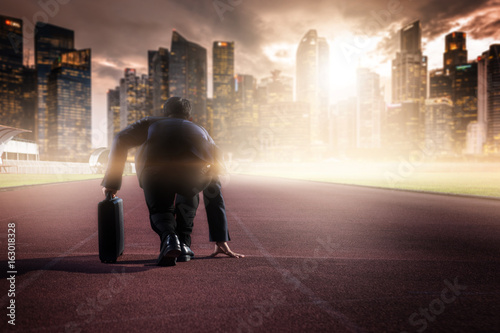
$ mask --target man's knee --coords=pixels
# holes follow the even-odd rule
[[[196,208],[192,207],[192,206],[182,203],[176,205],[176,214],[177,220],[181,219],[187,222],[191,221],[195,218],[196,214]]]

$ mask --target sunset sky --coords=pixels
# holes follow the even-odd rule
[[[93,145],[106,145],[106,90],[116,87],[125,67],[137,68],[138,73],[147,73],[147,51],[165,47],[170,49],[171,35],[174,28],[186,38],[208,49],[209,95],[211,95],[211,49],[213,40],[235,41],[235,64],[237,73],[254,75],[258,79],[269,75],[270,70],[277,69],[290,76],[295,75],[295,54],[300,39],[310,29],[315,29],[329,41],[332,64],[332,87],[331,98],[333,102],[354,94],[356,66],[370,67],[382,76],[382,84],[390,86],[390,62],[397,50],[397,31],[404,25],[420,19],[423,31],[424,52],[429,58],[429,69],[441,67],[444,48],[444,35],[452,31],[466,31],[469,60],[475,59],[493,43],[500,42],[500,0],[418,0],[333,1],[329,0],[250,0],[145,0],[141,1],[123,0],[65,0],[55,8],[56,0],[1,0],[0,14],[22,18],[25,26],[25,35],[29,37],[34,22],[48,18],[49,23],[74,30],[77,49],[92,48]],[[26,38],[25,50],[30,49],[33,54],[33,39]]]

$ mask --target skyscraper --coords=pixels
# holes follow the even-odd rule
[[[426,140],[440,153],[453,153],[454,149],[454,142],[455,132],[453,118],[453,103],[449,98],[445,97],[439,98],[431,98],[426,100],[426,114],[425,118],[426,134]]]
[[[334,151],[338,156],[349,156],[356,147],[356,118],[358,103],[356,97],[350,97],[350,98],[339,101],[332,108],[331,125],[331,144]]]
[[[281,71],[277,70],[271,71],[271,76],[261,79],[260,82],[259,87],[264,88],[262,92],[265,92],[264,96],[260,96],[268,103],[283,102],[293,102],[293,78],[288,76],[281,75]]]
[[[22,89],[23,93],[22,98],[22,107],[23,111],[22,113],[21,128],[24,129],[29,130],[32,132],[22,133],[16,137],[32,141],[36,141],[35,134],[35,121],[36,113],[38,109],[37,90],[37,73],[35,67],[23,67],[23,82]]]
[[[120,130],[120,87],[115,87],[117,88],[108,90],[107,95],[107,120],[108,146],[111,146],[114,137]]]
[[[207,56],[206,49],[194,43],[188,41],[174,30],[172,36],[170,63],[169,72],[169,86],[170,96],[177,96],[189,99],[192,106],[193,121],[201,126],[205,126],[206,121],[207,77]]]
[[[231,126],[230,130],[231,142],[235,156],[241,158],[255,158],[258,146],[257,137],[259,122],[259,116],[258,107],[256,103],[256,81],[254,77],[250,75],[238,74],[233,78],[235,90],[234,102],[232,107],[231,120]],[[214,139],[217,144],[220,138],[215,135]]]
[[[443,69],[437,69],[430,71],[429,77],[430,85],[430,90],[429,88],[430,93],[429,98],[434,98],[445,97],[451,99],[452,93],[452,88],[451,77],[444,72]]]
[[[422,52],[421,43],[421,26],[419,20],[404,27],[400,30],[400,44],[401,52],[413,54],[417,54]]]
[[[149,83],[148,76],[146,75],[136,76],[136,70],[131,68],[126,68],[124,72],[124,77],[120,81],[120,128],[122,129],[138,120],[150,115],[148,108],[147,100]]]
[[[74,51],[74,31],[49,24],[37,22],[36,26],[35,43],[35,64],[37,72],[38,88],[38,109],[36,123],[36,136],[42,159],[45,157],[48,151],[48,111],[46,106],[47,100],[47,91],[48,77],[51,71],[54,61],[62,54],[67,52]]]
[[[149,78],[150,86],[149,97],[152,101],[152,115],[158,116],[161,115],[163,105],[169,96],[169,73],[170,53],[168,49],[160,47],[158,51],[149,51],[148,55],[149,57]]]
[[[22,101],[23,91],[22,87],[23,83],[23,47],[22,20],[0,15],[0,124],[18,128],[23,126],[22,121],[24,117]]]
[[[328,122],[326,121],[328,113],[329,97],[329,86],[328,82],[329,78],[329,47],[325,38],[319,37],[316,30],[309,30],[304,36],[300,42],[297,50],[296,59],[296,100],[310,104],[310,112],[311,116],[310,121],[310,130],[312,143],[328,143]]]
[[[441,98],[446,98],[450,100],[452,104],[453,113],[450,121],[453,123],[448,126],[453,129],[453,143],[455,153],[462,154],[465,148],[468,124],[472,121],[477,121],[477,62],[467,63],[466,34],[461,32],[453,32],[445,36],[445,51],[443,55],[443,69],[437,69],[430,72],[430,99]],[[426,108],[436,109],[436,103],[432,102]],[[447,104],[446,108],[450,108]]]
[[[48,145],[50,158],[54,160],[84,162],[88,161],[91,151],[91,49],[63,53],[53,63],[48,79],[47,92],[48,130]]]
[[[381,113],[384,106],[380,88],[380,76],[367,68],[358,68],[357,73],[357,98],[356,121],[356,140],[357,148],[371,149],[372,148],[380,148],[381,138]]]
[[[483,54],[477,58],[478,63],[477,67],[478,73],[477,98],[477,113],[478,115],[476,124],[471,126],[471,130],[475,130],[477,133],[476,137],[473,133],[468,133],[468,136],[475,141],[476,147],[469,139],[468,148],[469,153],[475,153],[473,152],[483,153],[489,151],[486,145],[487,141],[487,132],[488,128],[487,124],[488,108],[488,84],[487,67],[489,50],[482,53]]]
[[[489,49],[487,61],[487,122],[488,126],[487,130],[488,152],[496,154],[500,153],[500,44],[492,44]]]
[[[148,85],[146,102],[149,115],[154,113],[153,100],[154,100],[153,95],[153,82],[154,78],[153,75],[154,67],[153,60],[158,51],[147,50],[149,51],[147,52],[148,58]]]
[[[221,138],[217,143],[223,147],[230,145],[229,135],[223,135],[229,132],[231,125],[230,121],[234,92],[234,42],[218,41],[213,42],[213,107],[212,134]]]
[[[477,62],[472,62],[454,66],[451,71],[453,112],[455,153],[463,154],[466,144],[467,129],[470,122],[477,121],[478,114],[477,111],[477,99],[478,71]]]
[[[416,144],[423,141],[425,137],[425,101],[427,93],[427,57],[422,55],[421,48],[421,26],[419,20],[402,28],[400,32],[401,36],[401,50],[396,54],[396,58],[392,62],[392,102],[395,104],[402,104],[402,112],[410,112],[400,118],[408,121],[404,124],[406,136],[400,139],[406,141],[407,148],[411,148],[411,144]]]
[[[285,161],[289,162],[296,161],[302,161],[309,157],[311,148],[309,142],[311,136],[309,122],[310,117],[309,104],[304,102],[275,102],[277,103],[263,104],[259,105],[259,133],[258,137],[260,142],[259,151],[264,159],[278,162]]]
[[[466,34],[462,32],[453,32],[445,36],[445,51],[443,55],[443,68],[445,72],[453,70],[455,66],[467,63],[468,56],[467,58],[466,38]]]

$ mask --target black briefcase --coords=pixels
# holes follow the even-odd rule
[[[124,248],[124,233],[123,210],[123,200],[117,197],[113,198],[109,195],[102,201],[98,204],[98,230],[99,252],[99,257],[102,263],[112,263],[116,262],[117,258],[123,254]]]

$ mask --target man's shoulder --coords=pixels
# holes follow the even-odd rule
[[[169,118],[154,116],[148,116],[140,120],[152,123],[163,120],[167,119]]]

